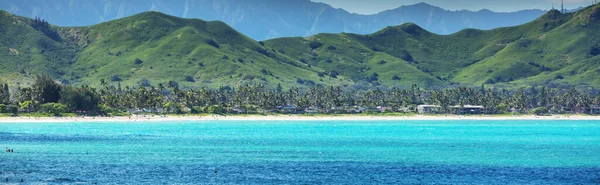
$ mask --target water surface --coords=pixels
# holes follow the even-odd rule
[[[42,183],[147,183],[155,184],[172,183],[212,183],[329,184],[459,183],[476,184],[600,184],[600,121],[452,121],[246,121],[169,122],[159,123],[0,123],[0,147],[14,148],[15,153],[0,153],[0,181],[8,178],[11,183],[23,178],[25,182]]]

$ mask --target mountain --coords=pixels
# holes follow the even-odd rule
[[[262,40],[280,37],[303,36],[309,36],[320,33],[346,33],[368,34],[378,31],[390,25],[399,25],[405,23],[414,23],[433,33],[442,34],[451,34],[466,28],[484,29],[484,30],[517,25],[532,21],[546,12],[541,10],[526,10],[508,13],[501,13],[484,10],[475,12],[471,11],[450,11],[423,3],[408,6],[404,6],[372,15],[362,15],[350,13],[342,9],[336,9],[326,4],[313,2],[309,0],[185,0],[177,1],[155,0],[29,0],[0,0],[0,8],[11,13],[27,17],[39,17],[57,25],[66,26],[86,26],[121,18],[148,11],[157,11],[183,18],[198,18],[206,20],[218,20],[226,23],[241,32],[256,40]]]
[[[164,83],[175,80],[183,87],[208,87],[235,86],[245,84],[264,84],[272,88],[280,84],[284,87],[323,85],[334,85],[357,89],[375,87],[406,87],[415,84],[428,88],[442,88],[450,85],[477,86],[484,84],[491,86],[512,88],[529,85],[560,86],[582,85],[600,87],[600,29],[600,5],[587,7],[574,13],[562,13],[556,10],[552,10],[531,22],[517,26],[486,30],[466,29],[450,35],[438,35],[412,23],[385,28],[372,34],[363,35],[350,33],[332,34],[319,34],[308,37],[287,37],[258,42],[238,32],[223,22],[194,19],[183,19],[157,12],[146,12],[125,18],[85,27],[58,27],[39,19],[30,19],[0,11],[0,73],[3,81],[11,83],[26,83],[40,73],[48,73],[66,83],[99,85],[101,79],[130,86]]]
[[[166,83],[170,81],[179,82],[181,86],[206,86],[216,88],[225,85],[257,84],[262,83],[273,87],[280,83],[285,87],[296,84],[299,79],[313,84],[317,81],[322,84],[344,84],[349,82],[342,77],[336,78],[322,78],[317,75],[322,70],[291,59],[266,47],[233,29],[224,23],[216,21],[209,22],[197,19],[183,19],[156,12],[146,12],[129,17],[87,27],[55,27],[41,20],[24,18],[0,10],[0,52],[0,73],[4,82],[25,84],[32,81],[37,75],[47,73],[65,83],[98,85],[101,78],[114,84],[119,83],[130,86]]]
[[[299,59],[310,58],[312,53],[318,53],[317,57],[312,57],[312,65],[328,70],[348,69],[340,74],[351,77],[359,71],[346,66],[350,63],[359,66],[365,60],[364,56],[381,55],[391,57],[382,62],[377,62],[387,73],[379,72],[380,79],[389,80],[402,69],[394,65],[398,62],[405,62],[439,79],[453,84],[457,83],[470,85],[487,84],[498,86],[511,87],[536,84],[556,86],[562,84],[599,86],[600,81],[600,32],[597,31],[600,25],[600,5],[595,5],[576,12],[563,14],[556,10],[552,10],[534,21],[518,26],[494,29],[487,31],[468,29],[449,35],[439,35],[429,32],[415,24],[406,24],[386,28],[378,32],[367,35],[347,34],[320,34],[306,38],[285,38],[266,41],[268,46],[286,51],[289,56]],[[310,42],[320,42],[325,46],[310,52],[310,46],[304,43]],[[332,62],[322,62],[329,59]]]

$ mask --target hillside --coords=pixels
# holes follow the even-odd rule
[[[37,75],[47,73],[66,83],[99,85],[101,78],[113,84],[119,83],[130,86],[165,83],[176,80],[181,86],[199,87],[204,86],[216,88],[226,85],[256,84],[261,83],[273,88],[278,84],[285,86],[296,85],[299,78],[309,84],[322,84],[341,85],[349,83],[343,77],[331,78],[317,76],[322,69],[312,67],[297,61],[288,59],[285,55],[278,53],[243,35],[221,22],[208,22],[196,19],[182,19],[155,12],[147,12],[130,17],[88,27],[79,27],[65,28],[50,26],[46,28],[57,34],[54,40],[32,26],[33,20],[11,15],[2,11],[2,45],[3,53],[1,73],[8,74],[1,79],[12,83],[29,81]],[[22,68],[26,73],[20,74]]]
[[[41,17],[57,25],[66,26],[88,26],[137,14],[148,11],[157,11],[174,16],[186,18],[199,18],[205,20],[218,20],[226,23],[242,33],[256,40],[262,40],[281,37],[308,36],[320,33],[340,33],[344,32],[360,34],[370,34],[392,25],[398,25],[411,22],[421,26],[428,31],[439,34],[451,34],[466,28],[471,28],[488,30],[500,27],[519,25],[531,21],[544,14],[545,10],[525,10],[505,13],[486,10],[474,11],[451,11],[423,3],[399,7],[371,15],[364,15],[354,14],[342,9],[337,9],[323,3],[319,3],[308,0],[179,0],[95,0],[75,1],[61,0],[57,1],[39,0],[0,0],[0,8],[14,14],[27,17]]]
[[[483,85],[512,88],[529,85],[565,86],[578,85],[600,87],[600,32],[600,4],[572,13],[562,14],[554,9],[533,21],[519,26],[500,28],[487,31],[468,29],[449,35],[440,35],[429,32],[415,24],[409,23],[386,28],[372,34],[362,35],[348,33],[336,34],[319,34],[314,36],[281,38],[258,42],[238,32],[224,23],[216,21],[209,22],[197,19],[183,19],[156,12],[148,12],[121,19],[86,27],[59,27],[51,25],[42,20],[34,20],[0,12],[0,47],[2,80],[12,84],[30,82],[36,75],[47,73],[64,82],[78,85],[89,84],[97,87],[102,79],[113,85],[120,83],[125,86],[144,86],[175,81],[184,87],[205,87],[238,86],[244,84],[264,84],[271,88],[296,86],[331,85],[353,88],[392,87],[408,87],[413,84],[428,88],[442,88],[450,85],[467,86]]]
[[[600,73],[599,50],[600,33],[598,32],[600,12],[600,4],[572,13],[561,14],[558,10],[553,10],[533,21],[519,26],[502,28],[487,31],[468,29],[449,35],[439,35],[431,33],[414,24],[406,24],[386,28],[370,35],[342,34],[335,35],[321,34],[306,38],[287,38],[268,40],[267,45],[274,48],[283,48],[291,57],[300,60],[315,53],[319,56],[311,58],[314,65],[326,70],[360,68],[360,62],[369,60],[368,56],[389,56],[391,61],[381,65],[389,72],[409,69],[402,66],[386,67],[396,61],[402,61],[404,65],[408,65],[428,74],[432,77],[454,84],[470,85],[487,84],[502,87],[511,87],[537,84],[542,85],[589,85],[597,87],[600,83],[597,78]],[[325,46],[312,51],[305,49],[309,46],[298,47],[298,43],[316,41]],[[346,71],[341,75],[353,76],[356,72]],[[327,50],[330,45],[335,46],[336,50]],[[410,73],[405,76],[418,76]],[[351,63],[353,67],[345,67]],[[327,60],[333,61],[329,65]],[[385,84],[394,84],[389,81]]]

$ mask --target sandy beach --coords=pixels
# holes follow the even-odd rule
[[[600,121],[600,116],[568,115],[538,116],[531,115],[511,116],[488,116],[484,115],[468,116],[459,116],[455,115],[439,116],[420,115],[410,116],[383,116],[377,115],[373,116],[361,115],[352,115],[314,116],[282,115],[275,115],[261,116],[257,115],[239,116],[230,116],[210,115],[208,116],[142,116],[120,117],[4,117],[0,118],[0,123],[31,122],[151,122],[174,121],[262,121],[368,121],[421,120],[596,120]]]

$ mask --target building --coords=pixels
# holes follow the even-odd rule
[[[591,106],[587,108],[586,107],[585,113],[590,114],[600,114],[600,106],[597,106],[593,105]]]
[[[466,105],[462,106],[454,106],[450,107],[453,113],[458,114],[480,114],[484,113],[485,107],[483,106],[469,105]]]
[[[309,107],[309,108],[304,109],[304,113],[309,114],[315,114],[320,113],[319,109],[313,107]]]
[[[441,106],[435,105],[418,105],[417,108],[418,113],[421,114],[436,114],[441,113]]]
[[[281,112],[288,114],[295,114],[296,112],[296,108],[297,107],[293,106],[289,105],[291,106],[283,106],[280,108]]]

